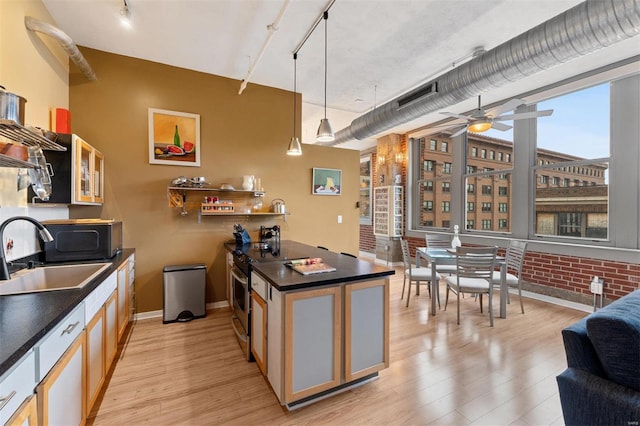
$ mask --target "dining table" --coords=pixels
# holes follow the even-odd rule
[[[432,278],[430,282],[432,295],[437,295],[439,291],[439,283],[436,279],[437,274],[436,270],[438,265],[456,265],[456,255],[454,249],[438,248],[418,247],[416,250],[416,266],[420,268],[421,258],[425,259],[431,265]],[[508,288],[506,280],[507,268],[506,258],[502,256],[496,256],[496,264],[500,266],[500,307],[499,318],[507,318],[507,296]],[[431,298],[431,315],[436,316],[436,304],[437,296]]]

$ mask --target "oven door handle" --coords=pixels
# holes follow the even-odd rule
[[[242,274],[242,276],[239,275],[237,270],[232,268],[231,273],[235,279],[242,283],[242,284],[246,286],[248,283],[248,278]]]
[[[239,339],[244,342],[246,342],[248,341],[248,337],[246,334],[242,334],[237,328],[233,317],[231,321],[232,327],[233,329],[238,338]]]

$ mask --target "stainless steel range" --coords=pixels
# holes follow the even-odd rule
[[[251,333],[251,274],[252,264],[258,263],[274,262],[305,258],[315,255],[309,252],[309,247],[305,245],[291,241],[281,241],[273,238],[269,241],[239,245],[230,242],[226,246],[232,250],[234,265],[231,271],[233,308],[232,324],[240,344],[248,360],[252,361],[250,337]]]

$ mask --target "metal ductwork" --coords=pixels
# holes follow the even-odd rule
[[[58,28],[52,25],[29,16],[25,16],[25,27],[30,30],[40,32],[50,36],[58,41],[62,47],[67,53],[72,61],[76,64],[88,80],[95,81],[97,78],[95,73],[82,54],[69,36],[64,32]]]
[[[469,99],[484,91],[513,82],[632,37],[640,34],[640,0],[588,0],[508,41],[404,95],[389,102],[353,120],[350,126],[338,131],[334,142],[325,144],[331,146],[355,139],[362,140],[412,120]]]

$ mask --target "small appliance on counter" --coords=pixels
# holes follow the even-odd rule
[[[91,260],[110,259],[119,253],[122,249],[122,222],[109,219],[65,219],[61,220],[55,220],[41,221],[54,238],[53,242],[46,242],[43,247],[45,262],[59,262],[81,260]]]

